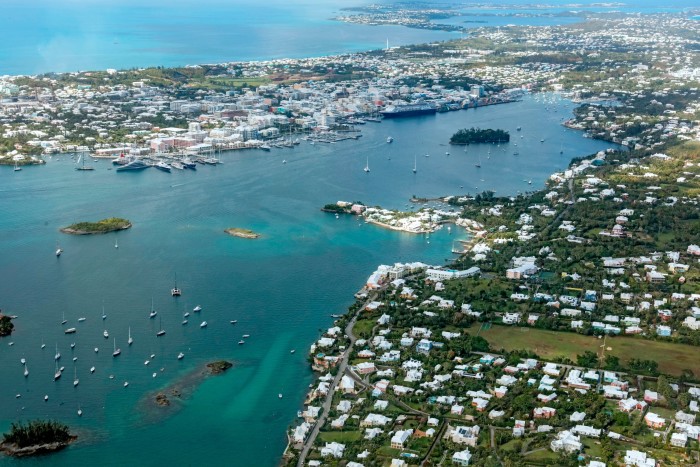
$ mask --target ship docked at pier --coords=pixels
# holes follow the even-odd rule
[[[386,109],[380,112],[384,118],[395,118],[437,113],[434,105],[427,103],[421,103],[419,104],[412,104],[388,106]]]

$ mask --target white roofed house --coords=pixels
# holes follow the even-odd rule
[[[474,447],[477,443],[480,430],[480,426],[476,425],[471,427],[463,426],[458,426],[453,428],[450,437],[454,443],[463,444]]]
[[[347,375],[343,375],[340,382],[339,389],[345,394],[354,394],[357,392],[355,388],[355,382],[352,378]]]
[[[409,439],[413,433],[413,429],[408,429],[406,430],[400,430],[395,433],[391,439],[391,446],[393,449],[397,449],[404,450],[405,444]]]
[[[345,449],[345,445],[335,442],[330,443],[326,443],[325,447],[321,448],[321,456],[323,457],[330,456],[338,458],[342,458]]]
[[[463,466],[468,466],[470,462],[472,456],[469,450],[465,448],[465,450],[453,453],[452,460],[453,464]]]
[[[562,451],[568,453],[574,453],[578,452],[582,449],[583,445],[580,441],[580,437],[576,435],[570,431],[565,430],[558,433],[555,438],[550,444],[551,449],[555,452],[558,452]]]

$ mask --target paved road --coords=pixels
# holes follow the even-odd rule
[[[315,441],[320,429],[324,425],[328,415],[336,388],[345,372],[347,367],[348,361],[356,340],[356,338],[353,333],[353,328],[361,311],[358,311],[352,319],[350,320],[345,329],[345,334],[350,340],[350,344],[345,351],[341,360],[336,377],[334,379],[329,389],[328,394],[322,406],[322,414],[317,421],[312,431],[305,442],[297,463],[297,467],[302,467],[309,452]]]

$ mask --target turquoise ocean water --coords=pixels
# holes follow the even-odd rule
[[[411,195],[428,197],[493,189],[504,195],[541,187],[547,175],[566,166],[570,159],[609,147],[559,125],[574,106],[564,101],[546,103],[530,95],[519,103],[364,125],[360,140],[327,145],[303,143],[291,150],[225,152],[222,166],[200,166],[196,172],[163,173],[152,169],[139,173],[116,173],[107,161],[97,162],[95,172],[77,172],[68,156],[53,157],[45,166],[0,170],[0,278],[2,309],[18,316],[15,335],[0,340],[0,430],[13,420],[43,417],[62,419],[81,433],[80,442],[55,455],[22,461],[22,465],[199,465],[205,458],[210,465],[275,465],[286,443],[285,428],[293,422],[312,377],[304,358],[309,346],[332,321],[330,314],[343,312],[377,264],[416,260],[444,265],[454,240],[464,237],[464,231],[443,229],[428,238],[386,230],[345,216],[339,219],[318,210],[324,203],[353,199],[393,208],[405,208]],[[236,366],[224,375],[208,379],[191,393],[178,410],[164,412],[142,402],[148,393],[165,388],[215,358],[230,359]],[[514,146],[460,148],[444,145],[456,129],[480,125],[509,129],[520,153],[513,156]],[[109,216],[127,217],[135,224],[131,230],[100,236],[77,237],[60,234],[58,228],[79,220],[94,220]],[[262,239],[246,240],[226,236],[222,230],[236,225],[261,232]],[[63,378],[53,382],[55,345],[62,354]],[[192,313],[188,326],[181,326],[182,314],[200,303],[202,316]],[[176,277],[184,295],[175,300],[169,293]],[[64,336],[61,321],[65,312],[66,327],[77,327],[78,333]],[[159,318],[148,319],[152,297]],[[112,358],[113,337],[123,354]],[[129,326],[136,342],[129,348],[126,343]],[[156,338],[160,317],[167,335]],[[30,376],[23,378],[22,357],[26,358]],[[65,251],[59,259],[54,254],[57,240]],[[236,344],[243,334],[251,334],[245,345]],[[72,384],[75,370],[81,383],[75,389]],[[362,172],[368,156],[371,173]],[[2,466],[20,463],[0,458]],[[75,414],[79,406],[85,411],[81,419]],[[209,321],[206,330],[198,327],[202,320]],[[416,155],[418,174],[411,173]],[[107,319],[101,320],[103,302]],[[156,354],[148,367],[143,362]]]

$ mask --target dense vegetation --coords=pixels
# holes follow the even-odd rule
[[[491,129],[481,129],[473,127],[469,129],[461,129],[450,138],[450,144],[454,144],[461,145],[473,143],[498,143],[507,142],[510,140],[510,136],[508,132],[500,129],[495,130]]]
[[[68,426],[55,421],[50,421],[34,420],[26,423],[20,422],[11,424],[10,432],[3,434],[3,443],[14,444],[21,448],[29,446],[56,443],[65,443],[70,441],[71,437]]]
[[[14,326],[9,316],[1,315],[0,313],[0,336],[7,336],[11,334],[13,330]]]
[[[108,218],[95,222],[82,222],[73,224],[61,230],[70,233],[104,233],[113,231],[126,229],[132,226],[128,220],[120,218]]]

